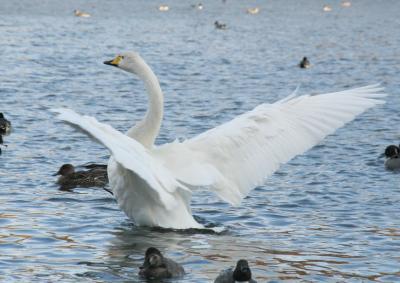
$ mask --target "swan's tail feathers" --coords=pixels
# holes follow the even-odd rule
[[[174,194],[176,190],[183,190],[187,193],[192,192],[183,185],[179,183],[159,161],[152,157],[150,152],[145,148],[141,144],[108,125],[98,122],[95,118],[88,116],[83,116],[78,114],[72,110],[63,108],[50,110],[59,114],[58,118],[79,128],[109,149],[115,160],[117,162],[126,169],[133,172],[147,183],[149,187],[153,190],[160,203],[168,209],[173,209],[175,205],[175,199]]]
[[[238,199],[246,196],[251,189],[264,183],[265,179],[276,171],[280,166],[296,156],[305,152],[320,142],[326,137],[368,109],[385,102],[381,99],[386,96],[379,84],[337,92],[315,95],[291,95],[273,104],[263,104],[248,112],[243,114],[228,122],[184,142],[187,147],[199,156],[198,160],[208,164],[219,172],[216,182],[208,187],[215,192],[223,199],[234,204],[238,204]]]

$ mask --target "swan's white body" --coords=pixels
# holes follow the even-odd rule
[[[154,141],[159,131],[163,115],[163,96],[157,78],[148,66],[138,54],[130,52],[116,57],[113,61],[105,62],[137,75],[144,81],[149,97],[149,108],[143,120],[124,134],[105,124],[98,122],[95,118],[80,115],[68,109],[57,109],[53,111],[60,113],[59,118],[81,128],[109,149],[111,153],[108,169],[110,185],[121,209],[138,225],[182,229],[204,227],[193,219],[190,207],[191,193],[197,189],[207,189],[213,191],[224,200],[234,205],[238,205],[251,189],[263,183],[265,179],[278,169],[280,165],[288,161],[295,156],[303,153],[318,143],[325,137],[367,109],[384,102],[378,99],[383,97],[382,89],[375,85],[341,92],[315,95],[290,96],[273,104],[262,104],[251,111],[241,115],[230,121],[186,141],[154,146]]]

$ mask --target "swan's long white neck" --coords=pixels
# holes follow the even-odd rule
[[[127,135],[133,138],[139,142],[147,148],[151,148],[154,144],[154,142],[159,132],[161,124],[163,117],[163,94],[160,85],[156,76],[147,64],[142,59],[138,68],[137,66],[134,71],[139,78],[143,81],[148,95],[148,108],[146,113],[143,119],[127,131]]]

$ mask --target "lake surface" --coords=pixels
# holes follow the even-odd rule
[[[0,157],[0,282],[143,282],[136,276],[146,248],[153,245],[184,265],[188,274],[183,279],[164,282],[211,282],[220,270],[233,265],[240,258],[248,258],[257,282],[400,282],[400,173],[385,171],[381,156],[387,145],[400,143],[400,98],[399,94],[400,38],[399,1],[353,0],[351,8],[342,8],[339,1],[326,1],[334,8],[329,14],[322,11],[323,1],[202,1],[204,9],[200,11],[191,7],[194,1],[167,0],[170,10],[164,13],[158,11],[156,1],[101,0],[81,1],[1,0],[0,5],[0,109],[13,124],[13,133],[3,139],[8,146]],[[204,222],[226,227],[222,234],[168,231],[136,227],[120,210],[110,194],[100,189],[78,189],[72,192],[58,191],[53,175],[63,163],[107,162],[109,152],[83,134],[56,120],[48,108],[66,107],[85,113],[124,131],[141,118],[146,109],[146,96],[142,84],[128,74],[102,64],[120,51],[138,50],[158,76],[165,94],[165,118],[157,143],[171,142],[176,138],[192,137],[264,102],[273,102],[286,96],[300,84],[300,94],[329,92],[380,82],[389,94],[386,104],[370,110],[329,137],[321,144],[283,166],[261,186],[252,191],[239,207],[232,207],[207,192],[193,194],[193,212]],[[310,59],[312,67],[305,71],[296,66],[304,55]],[[92,18],[78,18],[73,15],[74,8],[92,13]],[[261,7],[258,15],[246,15],[246,7]],[[215,30],[214,20],[226,23],[228,30]]]

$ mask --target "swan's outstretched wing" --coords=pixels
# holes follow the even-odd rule
[[[163,165],[159,161],[152,157],[150,152],[139,143],[133,139],[127,136],[108,125],[98,122],[95,118],[87,116],[82,116],[71,110],[67,109],[52,109],[52,111],[60,114],[58,118],[78,127],[94,138],[109,149],[116,162],[125,168],[133,172],[143,180],[153,192],[155,199],[158,199],[158,203],[168,209],[173,209],[176,205],[177,198],[173,194],[178,190],[184,190],[186,198],[190,196],[190,191],[177,181]],[[190,199],[186,199],[188,206]]]
[[[197,158],[198,162],[194,166],[194,170],[190,170],[191,163],[187,163],[179,178],[189,184],[196,170],[203,170],[202,175],[210,175],[204,184],[214,191],[223,199],[233,204],[239,204],[252,188],[263,183],[264,179],[278,169],[280,165],[287,162],[294,157],[305,152],[337,129],[355,118],[355,116],[378,104],[384,103],[380,98],[385,96],[378,84],[340,92],[315,95],[290,96],[273,104],[263,104],[248,112],[222,125],[207,131],[191,139],[185,141],[182,145]],[[201,185],[197,179],[195,186]],[[213,180],[212,185],[209,180]]]

